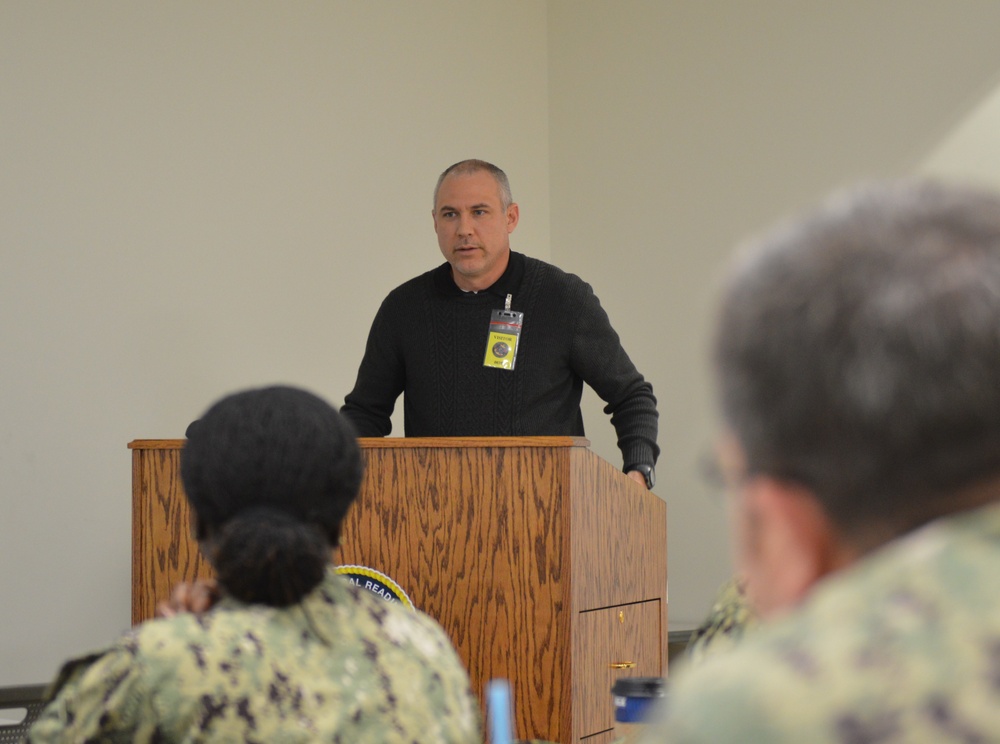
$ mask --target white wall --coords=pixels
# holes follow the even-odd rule
[[[917,172],[927,176],[966,181],[1000,189],[1000,80],[990,93],[962,120],[948,134],[937,146],[930,151],[917,168]]]
[[[433,0],[150,3],[7,0],[0,4],[0,552],[0,685],[46,681],[65,656],[109,641],[130,622],[130,439],[182,437],[185,425],[222,393],[249,385],[290,381],[340,401],[351,385],[374,310],[389,288],[440,261],[429,218],[432,185],[441,168],[464,157],[486,157],[508,170],[522,211],[514,248],[560,263],[592,282],[641,369],[655,384],[662,410],[660,491],[670,502],[671,627],[695,623],[729,569],[720,507],[697,477],[696,462],[715,434],[704,359],[715,276],[734,240],[858,175],[902,173],[921,166],[998,84],[1000,49],[995,43],[1000,3],[934,0],[829,3],[656,0]],[[588,432],[598,453],[617,463],[612,433],[594,400],[587,400]]]
[[[586,277],[594,286],[640,369],[653,381],[661,412],[659,491],[669,504],[670,629],[688,628],[702,619],[718,586],[731,572],[721,499],[700,475],[699,460],[710,452],[715,432],[706,360],[717,274],[734,244],[784,214],[810,204],[831,189],[861,178],[909,174],[996,84],[1000,70],[1000,49],[994,40],[1000,23],[1000,2],[897,0],[807,3],[796,0],[737,2],[729,0],[551,0],[549,18],[553,262]],[[595,450],[611,459],[615,455],[612,431],[600,426],[600,402],[591,396],[584,411]],[[966,158],[972,162],[985,142],[996,152],[998,123],[995,117]],[[939,157],[951,161],[951,149]]]
[[[416,3],[191,1],[156,3],[6,1],[0,4],[0,451],[0,685],[47,681],[65,656],[107,643],[130,623],[130,454],[126,447],[131,439],[182,437],[186,424],[222,393],[250,385],[289,381],[315,390],[339,403],[352,386],[371,318],[389,288],[441,262],[430,219],[434,181],[445,166],[472,155],[497,161],[511,172],[523,207],[518,247],[547,258],[549,216],[546,21],[544,4],[497,1]]]

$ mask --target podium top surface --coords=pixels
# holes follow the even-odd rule
[[[528,437],[407,437],[359,438],[359,443],[362,449],[409,448],[467,448],[542,447],[554,448],[565,447],[590,447],[590,441],[583,437],[557,436],[532,436]],[[128,449],[182,449],[186,439],[136,439],[128,444]]]

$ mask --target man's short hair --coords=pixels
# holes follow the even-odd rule
[[[492,175],[497,183],[502,207],[505,211],[513,202],[511,190],[508,178],[504,171],[495,165],[486,161],[477,159],[467,159],[451,165],[440,175],[434,190],[434,210],[437,206],[437,199],[440,188],[446,177],[452,174],[469,175],[483,171],[487,172]]]
[[[835,198],[819,210],[780,229],[747,249],[729,277],[717,330],[714,360],[724,420],[745,451],[748,473],[766,474],[810,488],[833,520],[850,535],[877,524],[899,533],[957,508],[947,497],[1000,471],[1000,194],[931,182],[867,185]]]

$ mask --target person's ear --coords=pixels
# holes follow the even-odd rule
[[[512,233],[518,224],[519,218],[519,206],[515,203],[511,203],[506,211],[507,225],[507,230],[508,234]]]
[[[748,597],[757,611],[765,617],[778,615],[800,603],[816,583],[829,573],[843,565],[845,550],[839,539],[838,531],[816,498],[808,489],[767,476],[753,476],[744,483],[739,498],[743,499],[748,522],[746,538],[749,542],[743,547]]]

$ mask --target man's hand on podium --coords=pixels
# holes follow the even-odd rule
[[[626,475],[641,485],[644,489],[647,488],[645,477],[640,471],[632,470],[628,472],[627,471]]]

